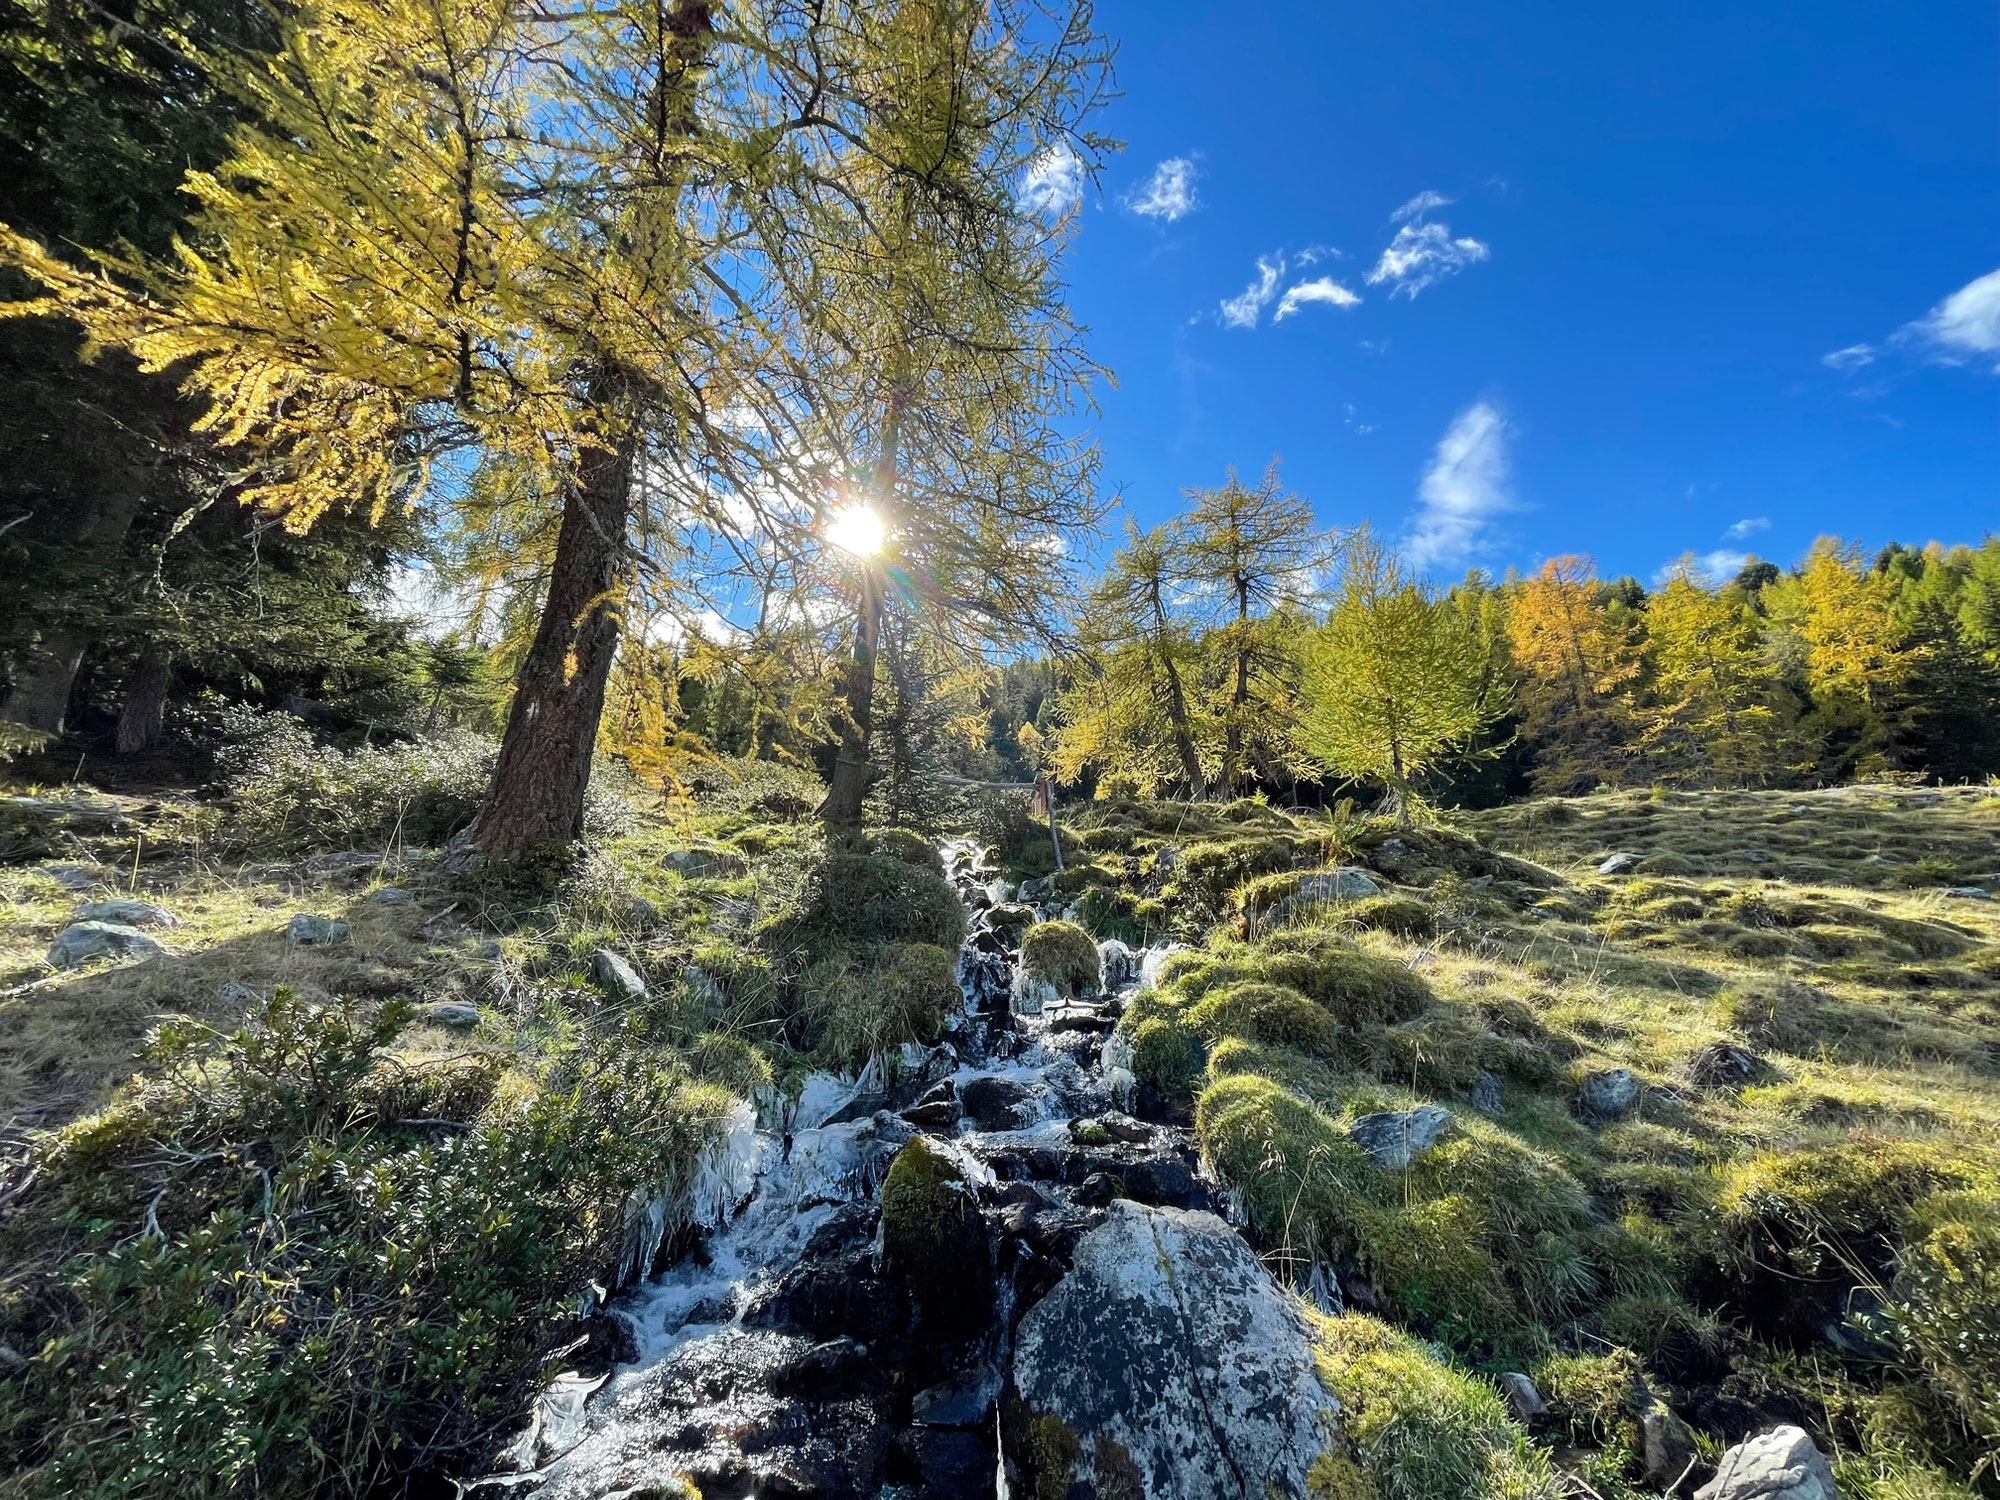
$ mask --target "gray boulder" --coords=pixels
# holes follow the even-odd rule
[[[1491,1115],[1499,1114],[1504,1108],[1503,1084],[1499,1076],[1490,1071],[1482,1070],[1478,1076],[1469,1097],[1474,1108],[1484,1114]]]
[[[687,879],[735,878],[748,873],[748,862],[741,854],[728,850],[684,849],[669,852],[662,860],[665,867]]]
[[[1584,1076],[1579,1086],[1579,1110],[1588,1120],[1605,1124],[1622,1118],[1637,1104],[1641,1089],[1639,1079],[1627,1068],[1593,1071]]]
[[[1030,1092],[1026,1087],[1010,1079],[992,1076],[981,1076],[968,1081],[959,1091],[963,1112],[979,1129],[987,1131],[1007,1131],[1020,1128],[1031,1119]]]
[[[1546,1413],[1548,1409],[1545,1401],[1530,1378],[1523,1373],[1509,1372],[1498,1376],[1496,1382],[1510,1414],[1518,1421],[1525,1423]]]
[[[1098,949],[1103,987],[1108,993],[1133,982],[1138,978],[1140,958],[1124,942],[1114,939],[1108,939],[1098,944]]]
[[[1944,898],[1984,901],[1991,900],[1990,893],[1981,886],[1958,886],[1945,888],[1941,893]]]
[[[385,885],[372,893],[369,899],[380,905],[391,906],[409,905],[414,901],[414,893],[406,888]]]
[[[304,946],[324,946],[345,940],[350,932],[348,923],[322,915],[298,913],[291,918],[287,931],[290,942]]]
[[[646,981],[630,962],[612,949],[600,948],[595,951],[592,958],[592,971],[597,983],[613,998],[634,1001],[644,999],[648,992]]]
[[[1751,1438],[1726,1450],[1713,1479],[1696,1491],[1695,1500],[1840,1500],[1840,1493],[1827,1462],[1804,1430],[1787,1424]]]
[[[1407,1111],[1373,1113],[1356,1118],[1348,1128],[1348,1135],[1385,1169],[1400,1170],[1433,1146],[1454,1122],[1450,1111],[1439,1106],[1426,1104]]]
[[[90,903],[79,910],[76,920],[107,922],[138,928],[154,927],[171,928],[179,925],[179,917],[164,907],[134,898],[124,897]]]
[[[1293,899],[1302,902],[1324,902],[1343,899],[1363,898],[1380,894],[1381,887],[1368,871],[1358,866],[1346,865],[1332,870],[1312,873],[1302,877]]]
[[[1612,854],[1599,864],[1597,872],[1604,875],[1618,875],[1632,872],[1641,863],[1642,855],[1629,852],[1618,852]]]
[[[1076,1454],[1068,1473],[1027,1475],[1035,1493],[1062,1494],[1081,1481],[1100,1495],[1141,1494],[1161,1500],[1264,1500],[1268,1496],[1302,1497],[1311,1460],[1326,1447],[1337,1404],[1316,1379],[1310,1334],[1298,1302],[1273,1284],[1247,1245],[1221,1219],[1206,1213],[1147,1207],[1122,1199],[1110,1203],[1103,1222],[1077,1242],[1071,1271],[1021,1320],[1013,1362],[1014,1384],[1029,1420],[1057,1419],[1077,1444],[1009,1442],[1026,1464],[1053,1451]]]
[[[1638,1416],[1643,1477],[1653,1486],[1662,1489],[1674,1484],[1688,1473],[1698,1454],[1693,1432],[1687,1423],[1655,1396],[1647,1391],[1647,1399]]]
[[[92,959],[105,957],[148,958],[165,952],[162,945],[136,928],[122,923],[103,921],[80,921],[63,928],[48,951],[47,962],[58,968],[72,967]]]
[[[1053,875],[1030,878],[1022,881],[1019,887],[1019,897],[1022,902],[1044,901],[1055,894],[1055,880]]]
[[[417,1019],[436,1025],[457,1029],[476,1026],[480,1018],[480,1011],[475,1004],[457,1001],[437,1001],[424,1004],[417,1009]]]

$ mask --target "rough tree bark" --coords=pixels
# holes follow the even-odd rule
[[[121,755],[145,753],[157,748],[163,735],[166,705],[171,681],[172,657],[163,645],[154,642],[145,649],[127,682],[124,701],[116,734],[116,751]]]
[[[0,705],[0,717],[55,736],[63,732],[75,677],[96,633],[84,624],[59,622],[44,628],[34,645],[24,653],[4,705]],[[88,508],[69,544],[81,554],[90,550],[121,548],[144,499],[147,465],[128,453],[120,453],[115,461],[105,464],[95,503]]]
[[[546,856],[581,838],[592,757],[608,679],[620,638],[633,454],[631,439],[622,437],[615,448],[591,447],[579,455],[572,487],[564,502],[546,600],[537,633],[521,669],[491,788],[465,840],[469,849],[491,859],[516,862]]]
[[[1207,784],[1201,770],[1190,727],[1182,682],[1173,661],[1169,624],[1159,581],[1156,575],[1151,581],[1148,590],[1150,607],[1154,616],[1157,647],[1168,689],[1168,711],[1174,741],[1192,799],[1200,800],[1207,795]]]

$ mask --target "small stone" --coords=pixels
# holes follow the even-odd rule
[[[420,1006],[417,1011],[418,1019],[436,1025],[452,1028],[469,1028],[477,1025],[481,1017],[480,1009],[472,1003],[453,1001],[436,1001]]]
[[[627,919],[633,926],[644,928],[656,925],[660,917],[659,909],[653,902],[642,896],[634,896],[628,902],[626,908]]]
[[[110,922],[138,928],[154,927],[171,928],[179,925],[179,917],[164,907],[134,898],[115,898],[88,904],[79,910],[76,920]]]
[[[1436,1105],[1422,1105],[1408,1111],[1375,1113],[1359,1117],[1350,1124],[1347,1133],[1385,1169],[1400,1170],[1425,1151],[1431,1148],[1452,1124],[1453,1117],[1449,1111]]]
[[[1138,975],[1138,959],[1128,945],[1116,939],[1108,939],[1098,944],[1098,948],[1103,989],[1112,991],[1135,981]]]
[[[1579,1105],[1582,1115],[1595,1122],[1604,1123],[1624,1118],[1638,1101],[1641,1086],[1638,1078],[1628,1069],[1619,1068],[1592,1072],[1585,1075],[1579,1086]]]
[[[1706,1045],[1690,1056],[1686,1065],[1689,1079],[1699,1087],[1710,1088],[1741,1087],[1758,1081],[1772,1071],[1764,1059],[1748,1049],[1734,1043],[1719,1042]]]
[[[901,1118],[920,1129],[935,1131],[950,1131],[957,1123],[960,1113],[958,1104],[953,1098],[927,1102],[920,1102],[901,1111]]]
[[[217,992],[218,999],[229,1005],[245,1008],[250,1008],[261,1004],[261,997],[253,990],[237,981],[224,982]]]
[[[1019,886],[1019,899],[1024,902],[1044,901],[1055,894],[1055,880],[1053,875],[1024,879]]]
[[[611,948],[599,948],[592,955],[592,970],[597,983],[612,997],[629,1001],[637,1001],[646,998],[648,991],[645,980],[630,962]]]
[[[297,913],[291,919],[286,933],[292,943],[304,946],[323,946],[346,940],[350,926],[345,922],[319,914]]]
[[[1618,875],[1632,872],[1641,863],[1642,855],[1629,852],[1618,852],[1611,855],[1598,865],[1597,872],[1604,875]]]
[[[1109,1147],[1115,1144],[1115,1140],[1103,1126],[1094,1121],[1074,1120],[1070,1124],[1071,1139],[1080,1146],[1095,1148]]]
[[[67,968],[99,957],[148,958],[164,953],[162,945],[148,935],[129,925],[102,921],[81,921],[62,929],[49,950],[46,961],[58,968]]]
[[[379,888],[370,895],[369,899],[378,904],[388,906],[398,906],[412,904],[415,898],[414,893],[405,888],[389,886]]]
[[[1713,1479],[1696,1491],[1695,1500],[1841,1500],[1841,1495],[1826,1460],[1803,1429],[1785,1424],[1736,1445],[1725,1451]]]
[[[488,939],[482,941],[479,946],[478,955],[482,960],[493,961],[499,960],[503,955],[502,945],[496,940]]]
[[[1482,1070],[1470,1094],[1470,1101],[1475,1109],[1484,1114],[1493,1115],[1500,1113],[1504,1107],[1502,1083],[1497,1075],[1489,1071]]]
[[[1073,1193],[1073,1201],[1079,1206],[1089,1208],[1104,1207],[1120,1194],[1120,1184],[1116,1178],[1104,1171],[1096,1171],[1087,1175]]]
[[[1034,922],[1035,914],[1031,907],[1021,903],[1006,902],[995,904],[986,913],[987,926],[995,931],[1024,927]]]
[[[1510,1413],[1516,1420],[1525,1423],[1546,1413],[1547,1405],[1531,1379],[1523,1373],[1509,1372],[1497,1376],[1497,1384]]]
[[[1346,865],[1327,871],[1311,873],[1301,878],[1293,899],[1302,902],[1324,902],[1342,899],[1363,898],[1380,894],[1381,887],[1368,871],[1358,866]]]
[[[1941,893],[1944,898],[1986,901],[1991,899],[1990,893],[1980,886],[1957,886],[1943,889]]]
[[[668,852],[662,860],[665,867],[686,879],[736,878],[748,872],[748,862],[741,854],[726,850],[685,849]]]
[[[1662,1402],[1648,1393],[1650,1399],[1638,1416],[1643,1476],[1655,1486],[1663,1488],[1685,1477],[1697,1455],[1694,1435],[1688,1424]]]

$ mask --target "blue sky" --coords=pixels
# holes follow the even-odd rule
[[[1143,524],[1172,513],[1183,485],[1218,483],[1231,463],[1253,478],[1273,455],[1329,525],[1371,519],[1441,576],[1584,550],[1607,572],[1650,576],[1679,553],[1753,552],[1789,563],[1822,531],[1865,541],[1975,541],[2000,519],[2000,11],[1981,3],[1557,5],[1536,2],[1252,5],[1100,0],[1097,22],[1119,43],[1119,98],[1101,126],[1127,143],[1085,200],[1070,272],[1075,307],[1119,385],[1101,394],[1104,479]]]

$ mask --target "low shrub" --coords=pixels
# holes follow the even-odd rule
[[[1944,1193],[1919,1205],[1907,1227],[1885,1311],[1891,1336],[1945,1418],[1941,1426],[1956,1441],[1930,1443],[1940,1458],[1958,1459],[1968,1473],[2000,1467],[2000,1203],[1990,1191]]]
[[[1140,1022],[1132,1032],[1133,1059],[1132,1070],[1137,1081],[1152,1088],[1170,1102],[1181,1103],[1191,1099],[1200,1080],[1204,1064],[1204,1050],[1199,1034],[1177,1017],[1157,1016]]]
[[[1211,993],[1189,1012],[1189,1022],[1212,1040],[1230,1036],[1292,1047],[1324,1057],[1334,1052],[1340,1028],[1329,1013],[1298,992],[1283,986],[1247,981],[1229,985]]]
[[[830,1067],[858,1067],[876,1054],[909,1042],[935,1044],[951,1008],[962,1002],[952,953],[933,945],[888,943],[836,949],[807,968],[794,985],[794,1040]]]
[[[874,942],[919,943],[956,951],[965,936],[965,914],[956,894],[935,863],[923,867],[888,854],[835,849],[811,872],[800,913],[783,921],[765,935],[767,947],[802,950],[813,956],[832,947]]]
[[[1082,928],[1065,920],[1035,923],[1027,929],[1021,944],[1020,964],[1023,974],[1051,983],[1064,996],[1094,993],[1101,985],[1101,965],[1096,941]]]
[[[1361,900],[1347,908],[1343,914],[1361,927],[1388,932],[1407,939],[1420,940],[1434,936],[1436,932],[1436,916],[1431,906],[1419,898],[1396,894],[1386,894]]]
[[[9,1206],[0,1252],[15,1271],[0,1294],[0,1340],[33,1353],[32,1378],[0,1381],[0,1440],[17,1464],[9,1492],[26,1496],[322,1497],[393,1491],[415,1476],[465,1472],[521,1417],[591,1282],[614,1277],[629,1247],[630,1203],[680,1197],[733,1105],[725,1089],[694,1081],[670,1054],[610,1042],[583,1042],[545,1065],[534,1082],[460,1126],[382,1121],[356,1100],[409,1009],[310,1005],[281,987],[255,1025],[225,1036],[189,1021],[163,1027],[148,1059],[162,1076],[48,1140],[30,1189]]]
[[[1566,1493],[1545,1456],[1510,1417],[1493,1387],[1438,1360],[1420,1341],[1366,1315],[1350,1313],[1331,1318],[1313,1317],[1319,1375],[1342,1404],[1342,1443],[1313,1464],[1307,1491],[1316,1500],[1351,1500],[1372,1495],[1382,1500],[1552,1500]]]

